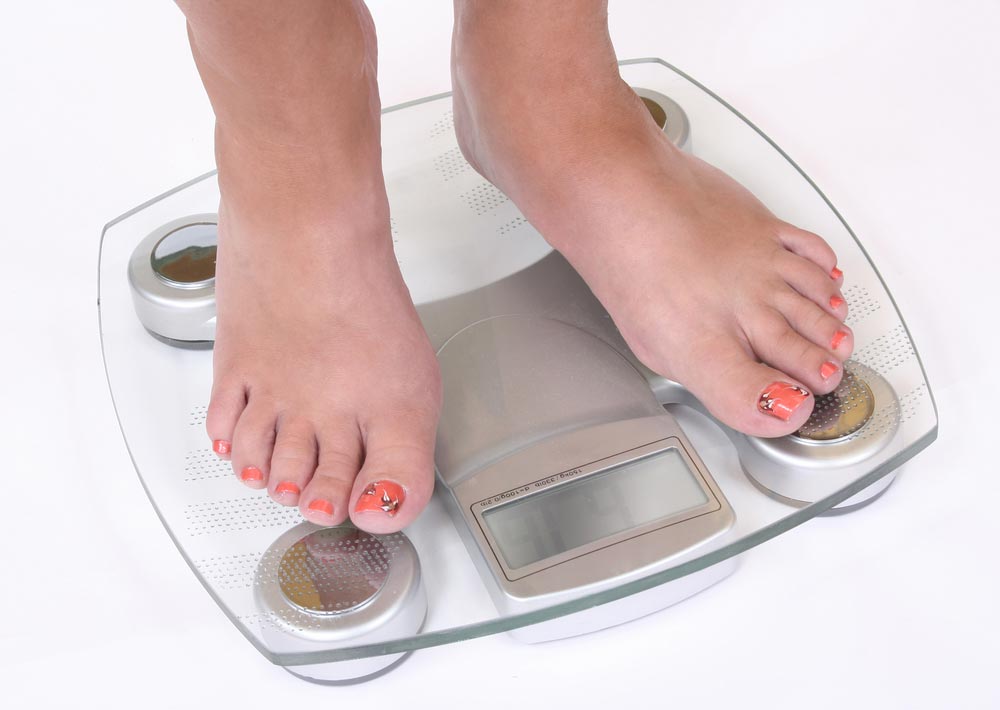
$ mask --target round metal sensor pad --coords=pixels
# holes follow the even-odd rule
[[[217,214],[203,213],[178,218],[160,226],[145,236],[135,247],[128,263],[128,279],[136,314],[143,326],[158,339],[183,347],[209,347],[214,340],[216,315],[215,290],[215,276],[217,245]]]
[[[277,653],[374,645],[416,635],[426,618],[427,604],[417,551],[403,532],[375,536],[347,525],[324,529],[306,521],[284,532],[264,551],[257,568],[253,590],[256,606],[263,619],[259,630],[267,646]],[[365,677],[384,670],[403,657],[403,652],[346,660],[289,666],[295,675],[323,682],[338,682]]]
[[[295,606],[310,613],[337,614],[357,609],[365,605],[382,589],[389,574],[390,554],[379,539],[363,531],[344,528],[327,528],[310,533],[289,547],[280,558],[278,580],[282,594]]]
[[[793,436],[804,440],[816,442],[834,442],[844,438],[858,431],[868,423],[875,411],[875,397],[870,386],[851,369],[845,368],[841,382],[833,392],[816,397],[814,409],[809,419]]]
[[[152,269],[159,278],[171,285],[182,288],[194,288],[208,285],[214,281],[217,249],[217,227],[216,223],[202,222],[181,226],[171,231],[161,238],[153,248],[150,257]]]
[[[899,429],[901,413],[898,397],[889,382],[872,368],[854,361],[844,363],[843,380],[831,394],[817,396],[813,413],[800,430],[788,436],[776,438],[747,437],[740,453],[741,464],[751,481],[762,491],[783,502],[802,507],[816,501],[849,484],[865,472],[861,467],[892,441]],[[892,481],[894,473],[877,481],[833,509],[839,511],[855,508],[877,497]]]

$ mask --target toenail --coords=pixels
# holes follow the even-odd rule
[[[831,269],[830,276],[834,281],[842,277],[844,272],[835,266]]]
[[[300,488],[295,483],[286,481],[278,484],[275,488],[275,495],[281,495],[298,496],[300,493]]]
[[[820,370],[821,377],[825,380],[837,372],[839,368],[837,364],[830,361],[822,363]]]
[[[836,310],[846,302],[842,297],[834,295],[830,299],[830,305],[832,309]]]
[[[831,350],[836,350],[838,347],[848,335],[847,331],[838,330],[834,335],[831,341]]]
[[[232,447],[230,442],[225,440],[214,440],[212,446],[214,452],[222,457],[230,454]]]
[[[405,495],[402,487],[391,481],[377,481],[368,485],[357,501],[355,512],[382,512],[390,516],[394,516],[403,502]]]
[[[242,469],[240,473],[240,479],[244,482],[255,482],[263,480],[263,474],[261,470],[256,467],[249,466]]]
[[[334,507],[328,500],[320,499],[317,498],[310,502],[308,506],[308,510],[323,514],[324,516],[333,517]]]
[[[809,392],[802,387],[785,382],[775,382],[768,386],[761,395],[758,404],[758,408],[761,412],[780,419],[784,421],[788,421],[797,408],[809,397]]]

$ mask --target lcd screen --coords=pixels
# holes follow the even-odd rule
[[[675,447],[626,464],[588,475],[578,480],[489,509],[483,513],[483,518],[510,569],[516,569],[588,544],[606,537],[663,519],[705,504],[709,499],[699,480]]]

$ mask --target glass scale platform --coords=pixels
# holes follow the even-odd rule
[[[188,564],[233,623],[266,658],[295,672],[333,662],[390,657],[414,650],[502,632],[532,640],[532,629],[554,628],[548,639],[585,631],[581,615],[611,608],[605,626],[663,607],[656,594],[698,578],[702,588],[734,572],[738,558],[752,564],[752,548],[820,514],[865,504],[884,491],[901,465],[932,442],[938,429],[936,409],[920,360],[890,293],[851,230],[811,180],[755,126],[709,90],[659,59],[622,61],[622,77],[637,90],[670,139],[740,181],[780,218],[825,237],[838,253],[856,346],[839,391],[819,400],[814,416],[800,434],[779,440],[752,440],[715,423],[681,387],[650,372],[637,363],[599,305],[502,192],[477,175],[461,156],[453,132],[450,95],[443,94],[383,110],[383,156],[396,252],[407,285],[444,367],[458,312],[472,302],[494,314],[519,313],[530,306],[552,321],[573,324],[573,339],[584,333],[620,354],[644,378],[661,414],[665,408],[679,425],[687,464],[707,470],[713,483],[696,503],[717,499],[731,508],[732,516],[720,532],[660,563],[598,585],[582,583],[572,595],[543,595],[529,604],[498,605],[486,579],[497,572],[476,558],[441,480],[427,510],[402,533],[377,538],[349,528],[323,529],[304,521],[299,512],[239,484],[229,465],[213,454],[203,427],[211,381],[211,349],[175,346],[151,335],[139,321],[127,273],[137,246],[154,233],[166,234],[185,224],[213,225],[220,195],[214,173],[205,174],[112,220],[102,234],[99,269],[100,328],[107,374],[118,418],[134,465],[159,517]],[[440,444],[439,474],[472,439],[456,424],[458,434]],[[527,430],[491,461],[521,454],[535,444]],[[365,634],[343,629],[339,621],[362,608],[368,618]],[[565,471],[553,462],[538,477]],[[509,337],[499,326],[488,337]],[[198,326],[214,329],[214,318]]]

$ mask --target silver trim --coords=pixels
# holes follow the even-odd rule
[[[168,341],[201,342],[214,340],[216,311],[215,290],[215,279],[189,284],[177,284],[164,278],[153,269],[152,254],[161,241],[177,231],[193,225],[219,224],[216,213],[199,213],[178,218],[160,226],[147,235],[135,248],[129,261],[127,274],[136,313],[141,323],[148,331]]]

